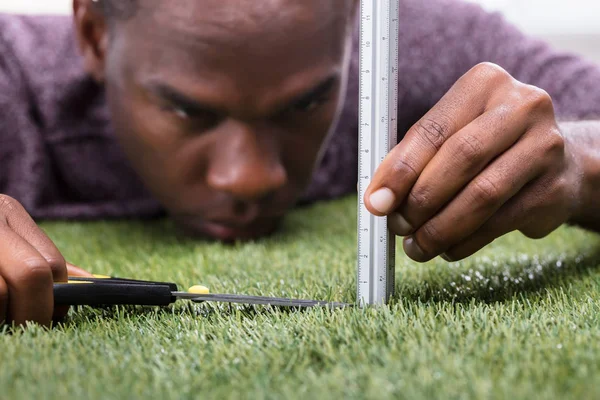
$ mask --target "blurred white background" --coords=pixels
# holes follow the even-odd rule
[[[581,53],[600,62],[600,0],[464,0],[481,4],[487,9],[502,12],[514,23],[527,33],[543,38],[558,47]],[[72,0],[0,0],[0,11],[31,13],[69,13]]]
[[[596,0],[469,0],[470,2],[479,3],[488,9],[501,11],[513,22],[529,33],[541,35],[570,34],[588,34],[593,33],[600,34],[600,1]]]
[[[556,47],[581,54],[600,63],[600,0],[468,0],[482,5],[489,10],[500,11],[512,22],[531,35],[537,36],[551,43]]]

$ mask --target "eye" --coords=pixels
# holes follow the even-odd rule
[[[180,108],[174,108],[172,111],[178,118],[183,119],[189,119],[189,113],[186,111]]]
[[[327,97],[321,97],[323,98],[318,98],[310,99],[296,103],[293,108],[297,111],[304,112],[309,112],[313,111],[318,108],[329,100]]]
[[[216,118],[215,114],[209,111],[205,110],[186,110],[184,107],[170,106],[164,108],[165,111],[173,115],[181,120],[194,120],[196,121],[200,120],[204,121],[207,120],[212,120]]]
[[[182,120],[186,120],[190,118],[190,113],[182,108],[168,106],[170,107],[163,107],[163,110],[173,115]]]
[[[174,123],[178,125],[182,128],[196,132],[204,131],[218,124],[221,117],[213,112],[205,110],[193,110],[178,106],[167,106],[162,108],[168,116],[175,119]]]

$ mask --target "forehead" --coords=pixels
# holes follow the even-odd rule
[[[236,30],[240,32],[252,33],[266,28],[287,31],[291,30],[298,25],[330,25],[337,19],[343,18],[351,3],[347,0],[242,0],[180,0],[176,2],[160,0],[153,0],[139,9],[143,14],[154,18],[161,23],[171,25],[185,25],[189,28],[197,24],[205,24],[216,29],[235,26]]]
[[[241,89],[246,82],[254,87],[277,84],[302,71],[305,76],[313,70],[315,74],[326,73],[342,61],[346,36],[350,31],[351,0],[150,0],[140,3],[140,8],[135,17],[117,26],[114,43],[115,47],[120,48],[120,59],[132,71],[138,75],[156,76],[179,80],[181,84],[198,77],[222,87],[219,83],[229,79],[229,84]]]
[[[145,35],[149,33],[153,36],[166,36],[181,41],[196,42],[201,45],[230,46],[239,46],[250,41],[258,45],[264,41],[273,42],[277,39],[297,40],[302,38],[313,39],[319,36],[338,36],[346,30],[352,0],[189,0],[147,0],[139,5],[138,14],[127,24]]]

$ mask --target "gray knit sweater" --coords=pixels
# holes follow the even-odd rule
[[[0,192],[17,198],[35,218],[90,218],[145,217],[159,215],[164,211],[144,187],[129,165],[114,139],[103,89],[85,74],[76,48],[71,18],[55,16],[36,17],[0,15]],[[600,117],[600,67],[578,57],[553,50],[544,43],[525,36],[498,15],[488,14],[478,7],[455,0],[401,0],[400,19],[400,44],[399,133],[403,133],[434,104],[462,74],[480,61],[496,62],[518,79],[547,90],[553,98],[560,118],[590,119]],[[347,97],[342,117],[324,158],[303,200],[308,201],[332,198],[355,191],[357,162],[357,71],[358,53],[355,49]]]

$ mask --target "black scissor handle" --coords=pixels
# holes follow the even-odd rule
[[[112,280],[102,280],[102,283],[84,279],[74,283],[58,283],[54,284],[54,301],[55,305],[86,305],[90,306],[113,305],[135,305],[164,306],[172,303],[176,300],[172,295],[171,287],[167,284],[147,284],[120,282],[109,282]]]

